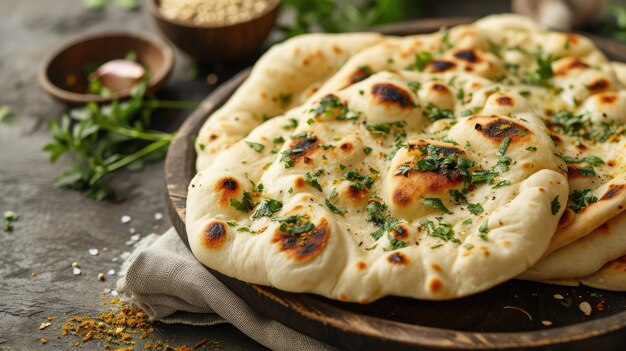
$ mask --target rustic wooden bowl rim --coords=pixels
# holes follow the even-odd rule
[[[322,330],[331,335],[325,341],[333,340],[333,333],[328,327],[353,335],[359,335],[377,339],[396,345],[400,344],[402,348],[469,349],[475,350],[501,348],[516,348],[539,347],[577,341],[608,333],[626,327],[626,311],[621,312],[587,321],[553,328],[514,332],[485,332],[463,331],[413,324],[390,320],[351,311],[349,318],[341,319],[328,318],[333,312],[342,313],[346,311],[338,307],[327,303],[307,294],[296,294],[302,299],[294,303],[289,296],[295,294],[263,286],[242,282],[209,269],[220,280],[243,299],[245,295],[257,300],[247,302],[258,310],[260,305],[267,309],[268,304],[277,311],[272,317],[281,322],[280,315],[298,312],[301,315],[293,317],[300,322],[311,321],[318,323],[309,329]],[[184,205],[176,207],[175,203],[184,203],[187,194],[186,185],[178,184],[185,175],[186,171],[179,160],[189,153],[195,154],[192,140],[196,131],[209,115],[202,116],[198,113],[217,110],[247,77],[251,71],[249,67],[218,87],[185,122],[168,150],[165,165],[166,188],[170,213],[173,224],[184,223],[185,211]],[[602,48],[613,54],[620,50],[626,53],[626,46],[612,41],[603,42]],[[384,27],[385,34],[396,34],[402,26],[393,25]],[[246,285],[248,291],[242,292],[232,288],[231,284],[238,286]],[[365,325],[369,327],[355,332],[355,325]],[[469,19],[454,18],[448,21],[460,23]],[[307,333],[296,324],[290,326],[302,332]],[[179,233],[187,246],[186,233]],[[415,28],[423,28],[419,21],[415,21]],[[441,23],[440,19],[428,23]],[[595,36],[586,35],[597,40]]]
[[[157,3],[161,0],[148,0],[148,9],[153,16],[165,22],[169,22],[178,26],[185,27],[191,29],[225,29],[240,26],[254,21],[260,18],[268,15],[280,5],[281,0],[269,0],[268,4],[264,10],[258,14],[244,21],[228,24],[212,24],[198,25],[188,22],[164,17],[161,13]]]
[[[163,56],[163,63],[156,71],[151,72],[152,76],[150,80],[148,88],[152,88],[162,83],[167,77],[173,68],[174,62],[174,54],[170,46],[151,33],[144,33],[124,31],[111,31],[102,33],[85,35],[69,39],[48,55],[41,64],[38,74],[38,79],[40,84],[44,90],[53,96],[61,100],[73,103],[86,103],[91,102],[102,103],[109,102],[115,99],[123,99],[129,97],[132,89],[128,89],[112,95],[111,97],[105,97],[91,93],[85,94],[63,89],[52,82],[48,75],[48,71],[52,62],[60,55],[66,51],[87,42],[100,40],[113,37],[126,37],[146,42],[158,50]]]

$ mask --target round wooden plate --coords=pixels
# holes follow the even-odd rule
[[[626,318],[626,294],[598,290],[585,287],[565,287],[513,280],[476,295],[460,299],[441,302],[424,301],[395,297],[387,297],[366,305],[337,302],[316,295],[291,293],[264,286],[249,284],[209,270],[236,294],[262,313],[294,329],[330,344],[343,348],[366,350],[379,350],[388,348],[421,350],[432,349],[522,349],[531,348],[576,349],[592,347],[606,349],[626,342]],[[229,98],[250,73],[248,68],[224,84],[213,93],[188,117],[170,146],[165,165],[166,186],[171,219],[183,241],[188,245],[185,229],[185,210],[188,184],[195,173],[195,153],[193,141],[204,121]],[[431,32],[442,26],[450,26],[471,21],[466,18],[417,21],[385,27],[381,31],[386,34],[401,35]],[[591,37],[612,59],[626,61],[626,47],[612,40]],[[587,301],[592,307],[592,315],[586,316],[578,306]]]

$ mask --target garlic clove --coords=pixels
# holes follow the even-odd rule
[[[100,81],[102,86],[113,92],[118,92],[130,89],[133,87],[143,79],[145,75],[145,69],[139,64],[133,61],[122,59],[116,59],[105,63],[89,76],[89,79],[96,79]]]

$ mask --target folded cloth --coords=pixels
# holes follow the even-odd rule
[[[167,323],[178,323],[198,325],[213,325],[221,323],[230,323],[254,340],[273,350],[335,350],[335,348],[296,331],[274,320],[260,314],[232,292],[198,262],[181,240],[175,230],[171,228],[147,247],[139,250],[129,257],[127,264],[128,268],[126,274],[117,283],[117,288],[125,300],[143,309],[150,318]]]

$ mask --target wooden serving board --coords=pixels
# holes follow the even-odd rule
[[[387,297],[366,305],[338,302],[315,295],[284,292],[274,288],[246,283],[211,270],[214,275],[235,293],[260,312],[294,329],[330,344],[343,348],[364,350],[399,349],[427,350],[434,349],[527,349],[531,348],[558,349],[620,349],[626,342],[626,314],[626,293],[608,292],[585,287],[565,287],[513,280],[476,295],[450,301],[436,302],[394,297]],[[193,141],[204,121],[226,101],[248,76],[251,69],[246,69],[216,90],[188,117],[170,146],[165,165],[166,184],[171,219],[183,241],[188,245],[185,229],[185,211],[188,184],[195,173],[195,154]],[[386,34],[403,35],[436,31],[441,26],[449,26],[472,21],[466,17],[436,20],[424,20],[384,27],[380,31]],[[608,39],[591,37],[612,59],[626,61],[626,46]],[[594,311],[588,317],[578,308],[581,302],[588,302]]]

